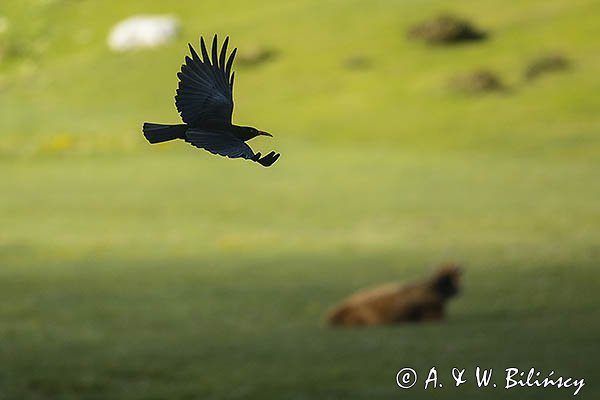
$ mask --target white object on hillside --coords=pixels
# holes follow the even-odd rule
[[[108,37],[108,44],[111,49],[115,51],[121,52],[139,48],[149,48],[159,46],[167,43],[174,39],[177,35],[179,30],[179,23],[177,19],[171,16],[151,15],[140,15],[128,18],[120,22],[113,27]]]

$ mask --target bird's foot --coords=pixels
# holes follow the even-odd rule
[[[268,167],[274,164],[280,156],[280,154],[273,151],[261,158],[261,154],[260,152],[256,153],[252,160],[253,161],[257,162],[265,167]]]

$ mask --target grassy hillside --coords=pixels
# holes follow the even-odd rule
[[[5,4],[8,27],[2,37],[6,47],[15,46],[25,54],[7,58],[2,69],[2,131],[11,137],[2,152],[14,154],[24,134],[36,136],[35,148],[52,137],[67,135],[78,148],[141,147],[143,143],[138,134],[141,120],[178,121],[172,99],[176,85],[176,73],[187,50],[186,42],[196,42],[199,35],[231,35],[233,45],[242,49],[264,44],[281,52],[278,59],[259,68],[238,69],[235,121],[267,127],[285,140],[392,144],[419,149],[467,149],[487,152],[493,150],[528,155],[573,153],[590,157],[590,145],[597,144],[599,98],[595,94],[600,83],[597,72],[600,62],[594,38],[600,34],[596,19],[600,6],[597,1],[524,1],[506,8],[496,1],[454,2],[452,11],[466,16],[491,33],[489,42],[448,48],[431,48],[406,41],[405,32],[412,24],[448,8],[443,3],[406,1],[344,2],[337,1],[275,2],[268,7],[261,2],[207,2],[181,1],[174,9],[161,2],[135,1],[113,3],[29,0]],[[164,48],[124,55],[110,53],[105,43],[109,28],[121,19],[136,13],[169,13],[181,18],[183,31],[178,41]],[[509,93],[491,96],[476,102],[450,93],[446,88],[449,77],[479,67],[488,67],[498,72],[512,89]],[[524,86],[522,75],[529,60],[547,51],[564,51],[575,63],[573,71]],[[344,70],[343,59],[357,55],[369,58],[374,66],[365,72]]]
[[[0,6],[7,27],[0,35],[0,278],[0,399],[387,399],[395,397],[461,399],[534,397],[555,400],[573,395],[569,389],[477,389],[474,384],[451,388],[450,368],[532,368],[587,380],[578,397],[597,398],[599,308],[600,180],[600,115],[597,1],[452,1],[345,1],[211,2],[91,1],[4,1]],[[177,72],[190,41],[216,32],[241,49],[264,45],[280,52],[274,60],[255,67],[237,67],[234,121],[271,131],[274,139],[256,139],[253,149],[282,151],[282,158],[269,170],[238,160],[222,159],[181,144],[149,146],[139,132],[142,121],[178,122],[173,100]],[[448,321],[427,325],[344,331],[328,330],[321,322],[326,309],[353,290],[382,282],[426,277],[436,263],[451,260],[465,264],[464,294],[450,305]],[[137,13],[170,13],[180,18],[183,30],[177,41],[160,49],[115,55],[106,48],[106,33],[118,20]],[[405,39],[410,25],[446,9],[467,17],[491,33],[488,41],[451,47],[431,47]],[[510,90],[478,96],[459,95],[447,88],[450,77],[481,67],[491,68],[503,78]],[[522,76],[529,60],[548,51],[562,51],[574,63],[569,70],[526,82]],[[419,387],[403,393],[394,382],[396,371],[407,366],[423,373],[437,365],[445,386],[434,394]],[[371,66],[361,71],[344,68],[344,60],[355,55],[369,58]]]

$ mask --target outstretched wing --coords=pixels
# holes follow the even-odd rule
[[[238,158],[253,159],[255,155],[251,148],[242,140],[228,133],[216,133],[194,128],[186,130],[186,141],[196,147],[204,149],[212,153],[231,158]]]
[[[178,75],[179,81],[175,102],[182,119],[185,123],[193,125],[202,121],[215,120],[231,123],[233,108],[233,93],[234,73],[230,72],[237,49],[233,50],[227,59],[227,48],[230,37],[226,38],[219,54],[217,50],[217,34],[213,39],[211,51],[213,60],[209,56],[203,37],[200,38],[200,44],[202,60],[198,55],[190,43],[191,58],[187,55]]]

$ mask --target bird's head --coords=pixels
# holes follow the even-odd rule
[[[271,134],[267,132],[261,131],[253,127],[243,127],[245,133],[247,137],[251,138],[259,136],[267,136],[272,137],[272,135]]]

